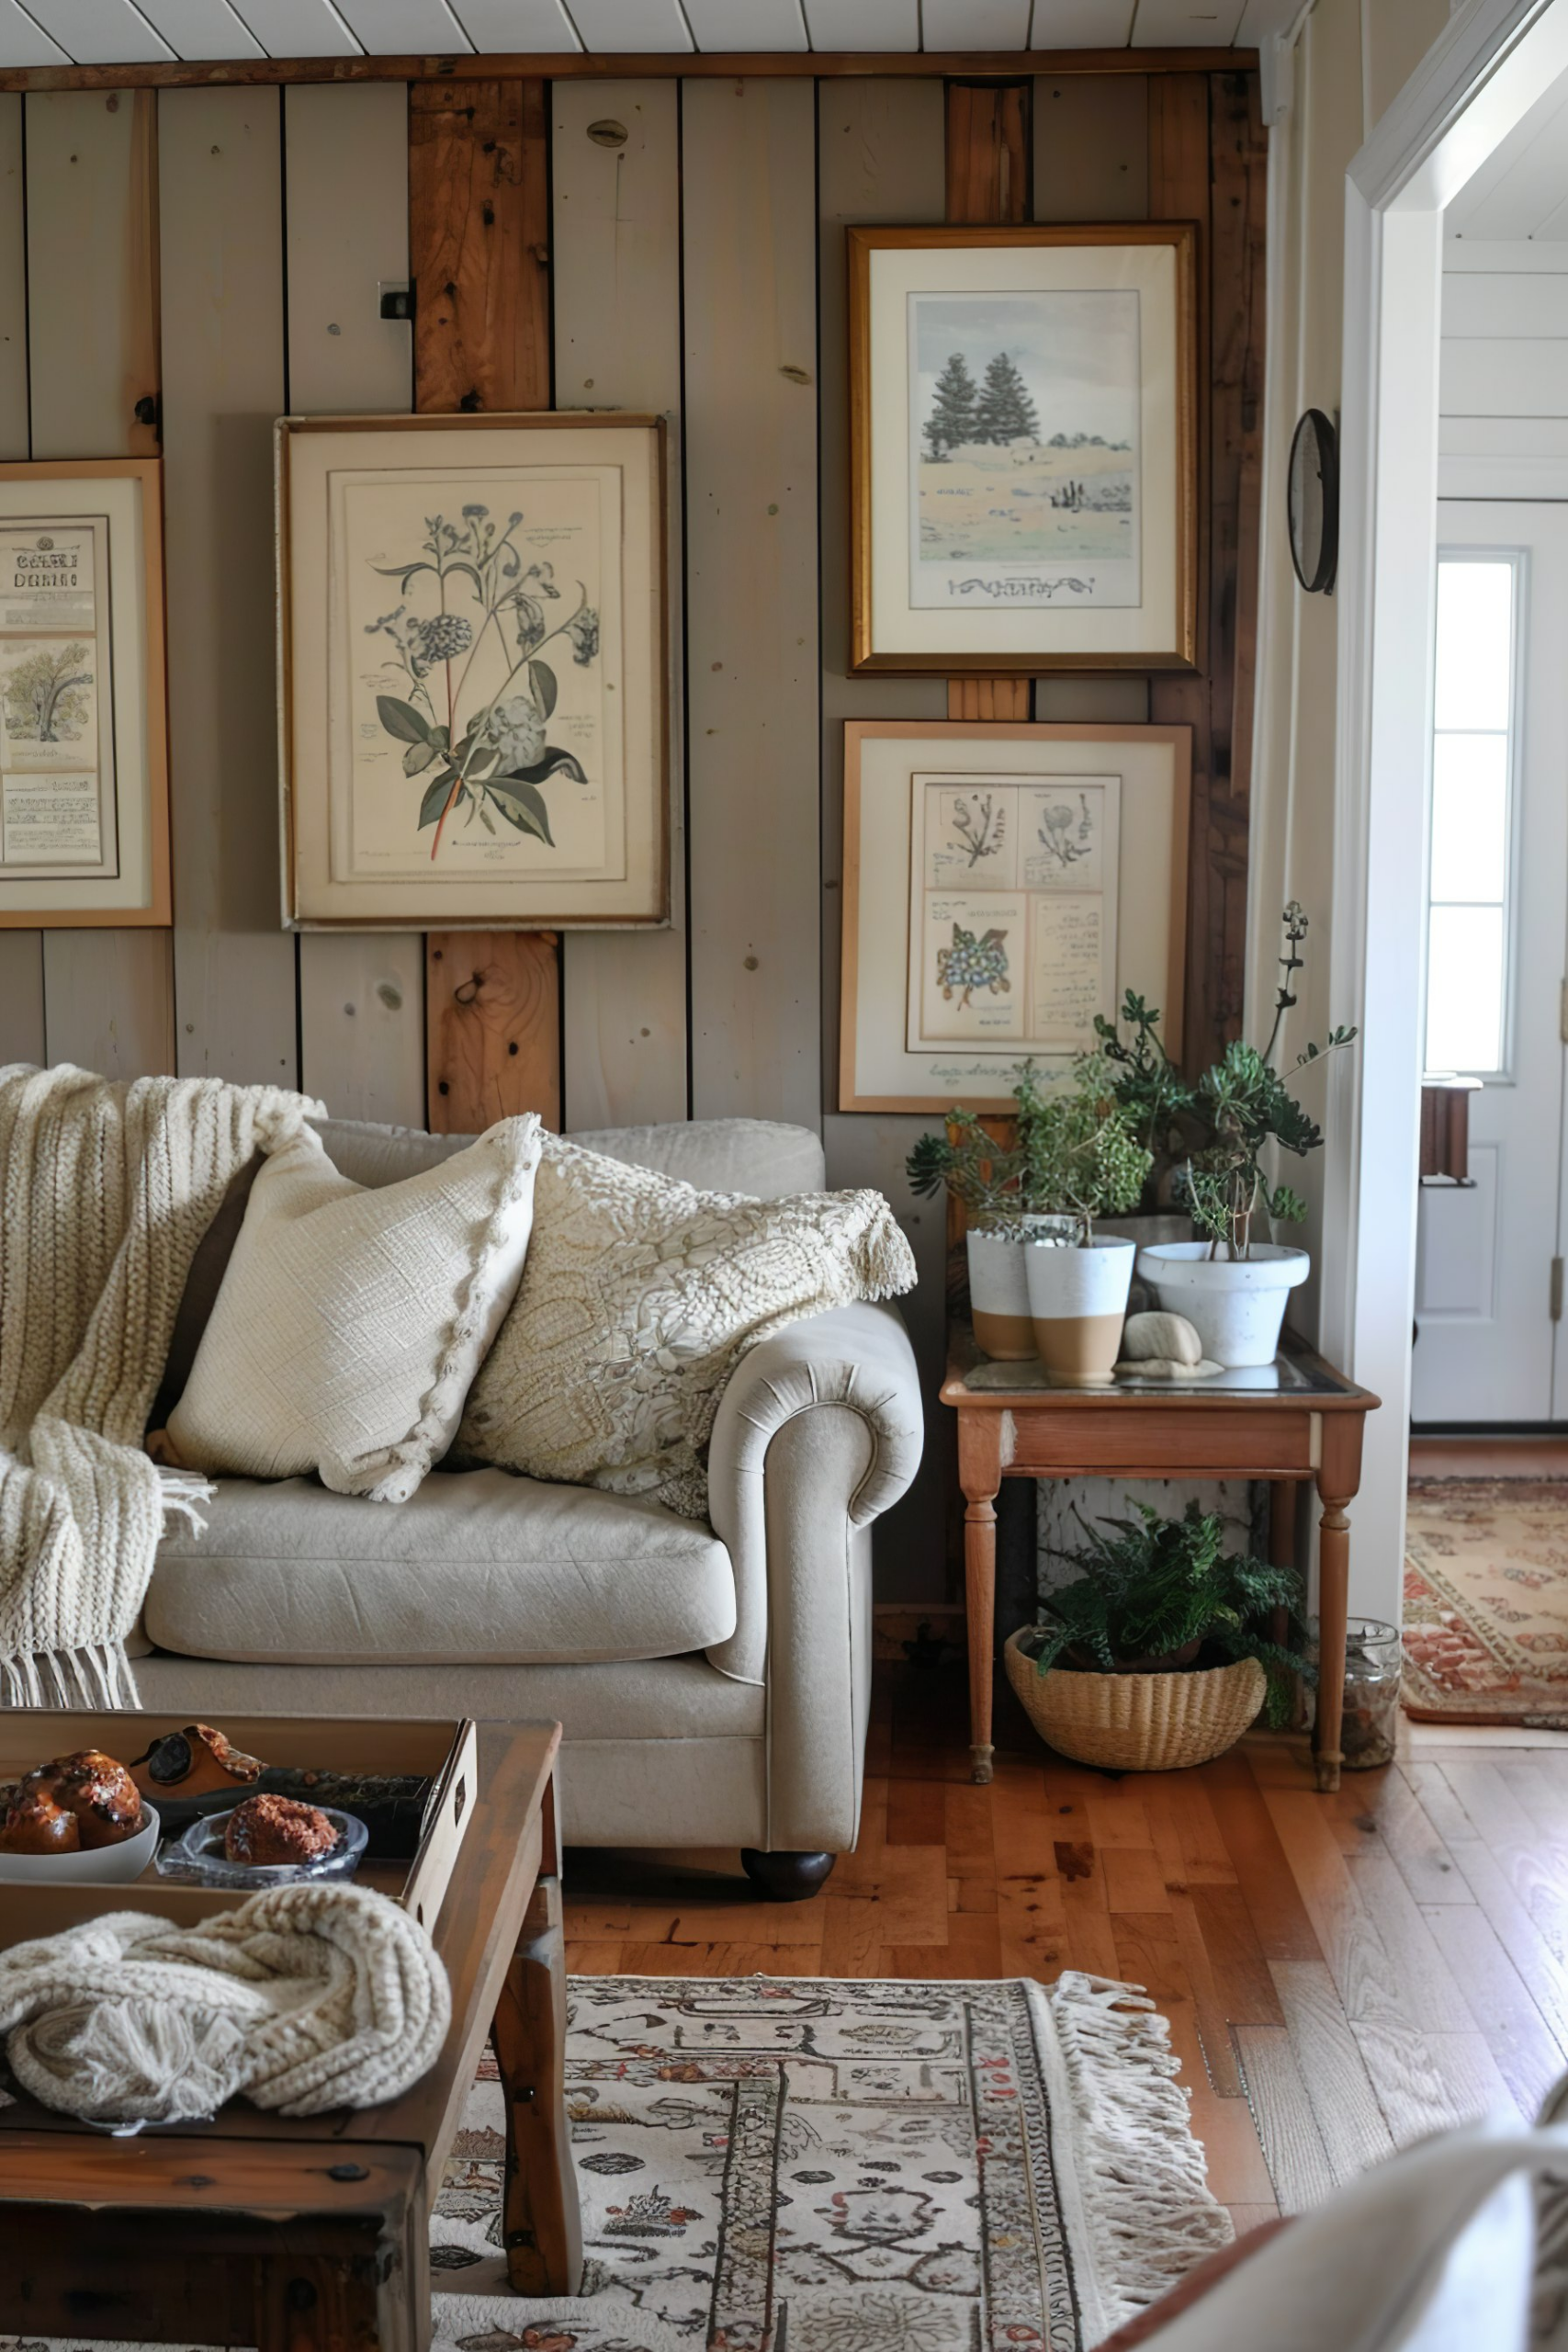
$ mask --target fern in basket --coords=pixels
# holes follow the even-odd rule
[[[1042,1604],[1042,1619],[1023,1645],[1042,1676],[1058,1666],[1104,1673],[1168,1671],[1252,1657],[1262,1665],[1269,1681],[1263,1719],[1273,1729],[1289,1721],[1294,1677],[1314,1680],[1314,1670],[1297,1648],[1273,1642],[1267,1629],[1275,1609],[1288,1610],[1292,1637],[1298,1633],[1302,1582],[1294,1571],[1224,1552],[1224,1520],[1193,1500],[1179,1519],[1166,1517],[1146,1503],[1134,1502],[1134,1517],[1104,1521],[1097,1528],[1079,1517],[1087,1546],[1053,1555],[1083,1570],[1081,1577],[1052,1591]]]

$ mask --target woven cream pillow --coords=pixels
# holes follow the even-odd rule
[[[721,1391],[742,1351],[785,1323],[831,1307],[904,1293],[915,1284],[913,1255],[886,1201],[874,1191],[806,1194],[771,1201],[705,1192],[547,1136],[536,1190],[535,1229],[518,1297],[470,1394],[457,1442],[456,1456],[619,1493],[651,1495],[687,1517],[706,1516],[706,1447]]]
[[[205,1472],[277,1479],[316,1471],[333,1491],[405,1501],[449,1444],[469,1385],[513,1298],[528,1245],[542,1131],[534,1115],[507,1119],[434,1169],[384,1188],[365,1190],[334,1170],[315,1131],[301,1125],[263,1164],[185,1392],[168,1421],[168,1437],[181,1464]]]

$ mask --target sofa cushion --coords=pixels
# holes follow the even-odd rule
[[[813,1130],[787,1123],[732,1118],[574,1132],[569,1140],[583,1148],[709,1190],[738,1192],[765,1200],[823,1188],[827,1178],[822,1142]],[[360,1185],[378,1187],[434,1167],[474,1138],[349,1121],[328,1120],[316,1123],[333,1164]]]
[[[735,1584],[727,1549],[706,1527],[679,1519],[654,1504],[485,1471],[432,1474],[399,1510],[372,1510],[299,1478],[276,1484],[222,1481],[201,1533],[172,1532],[163,1543],[145,1605],[147,1633],[161,1648],[220,1659],[321,1664],[570,1663],[677,1657],[728,1638],[736,1623]]]

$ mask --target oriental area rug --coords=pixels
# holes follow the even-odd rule
[[[432,2220],[433,2352],[1087,2352],[1232,2238],[1230,2218],[1210,2194],[1164,2020],[1131,1989],[1070,1973],[1056,1983],[572,1978],[567,2093],[583,2208],[586,2271],[579,2297],[547,2301],[517,2298],[507,2285],[499,2222],[505,2148],[494,2064],[482,2065]],[[105,2352],[104,2341],[2,2336],[0,2352]]]
[[[1568,1728],[1568,1482],[1506,1477],[1495,1479],[1416,1479],[1410,1484],[1405,1568],[1403,1692],[1404,1710],[1418,1720]]]

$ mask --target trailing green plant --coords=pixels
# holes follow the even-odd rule
[[[971,1111],[956,1108],[947,1114],[945,1134],[922,1136],[907,1158],[906,1171],[912,1191],[926,1198],[944,1190],[961,1202],[973,1220],[993,1227],[1020,1224],[1027,1215],[1068,1215],[1077,1221],[1080,1241],[1089,1240],[1095,1216],[1125,1213],[1137,1204],[1151,1161],[1136,1135],[1132,1118],[1118,1103],[1107,1065],[1100,1055],[1087,1055],[1076,1062],[1070,1078],[1043,1088],[1032,1061],[1019,1065],[1012,1093],[1017,1123],[1015,1143],[1001,1145]]]
[[[1160,1009],[1148,1007],[1145,999],[1129,988],[1116,1020],[1096,1013],[1094,1026],[1115,1099],[1134,1125],[1141,1143],[1157,1159],[1186,1148],[1183,1124],[1194,1110],[1194,1092],[1171,1059],[1159,1035]],[[1122,1023],[1132,1032],[1130,1039],[1122,1035]]]
[[[1258,1210],[1272,1222],[1300,1223],[1306,1216],[1306,1204],[1292,1188],[1269,1182],[1261,1160],[1270,1143],[1303,1159],[1323,1146],[1323,1132],[1296,1099],[1273,1060],[1284,1016],[1296,1003],[1292,978],[1305,964],[1298,950],[1308,930],[1308,918],[1293,899],[1282,910],[1284,953],[1279,959],[1283,977],[1277,989],[1273,1025],[1262,1051],[1238,1039],[1202,1074],[1192,1095],[1192,1108],[1208,1139],[1190,1152],[1180,1174],[1180,1194],[1215,1258],[1223,1245],[1231,1258],[1248,1258]],[[1311,1042],[1297,1057],[1292,1069],[1300,1070],[1352,1044],[1359,1034],[1355,1026],[1337,1026],[1321,1046]]]
[[[1052,1555],[1083,1571],[1077,1578],[1053,1590],[1043,1602],[1041,1619],[1023,1644],[1042,1677],[1058,1666],[1087,1671],[1160,1671],[1253,1657],[1264,1668],[1268,1684],[1263,1720],[1279,1729],[1290,1719],[1295,1677],[1312,1682],[1316,1675],[1300,1648],[1303,1586],[1295,1571],[1225,1552],[1224,1519],[1192,1500],[1180,1518],[1168,1517],[1147,1503],[1134,1502],[1134,1516],[1089,1523],[1074,1509],[1088,1542],[1081,1548],[1055,1550]],[[1273,1611],[1288,1611],[1288,1641],[1277,1643],[1269,1629]]]

